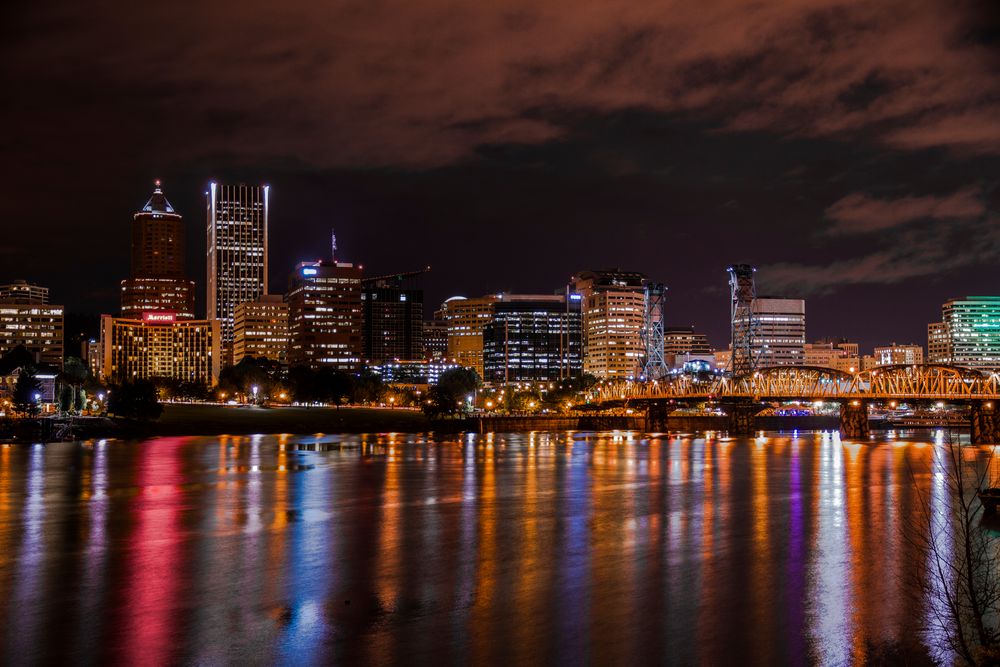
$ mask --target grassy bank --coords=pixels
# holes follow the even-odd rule
[[[430,429],[430,423],[421,412],[397,409],[361,408],[289,407],[269,408],[208,405],[164,404],[163,415],[150,427],[153,433],[163,435],[200,435],[274,433],[366,433],[389,432],[422,432]]]

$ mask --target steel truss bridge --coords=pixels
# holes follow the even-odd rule
[[[591,399],[596,404],[626,401],[652,401],[668,399],[687,402],[726,399],[828,401],[864,400],[869,401],[929,401],[962,402],[1000,400],[1000,373],[984,374],[970,369],[943,365],[914,365],[886,366],[853,374],[827,368],[805,367],[771,367],[741,377],[718,376],[700,378],[695,375],[679,375],[652,382],[627,382],[599,387]]]
[[[775,367],[763,369],[741,376],[679,375],[649,382],[626,382],[598,386],[591,396],[591,403],[600,406],[629,405],[646,407],[648,423],[658,423],[654,417],[664,418],[674,406],[687,403],[714,402],[721,404],[729,417],[729,432],[743,434],[752,432],[754,415],[762,409],[765,403],[778,401],[837,402],[841,405],[841,432],[852,437],[866,436],[868,432],[867,407],[872,403],[911,402],[941,402],[969,405],[972,442],[1000,442],[1000,374],[979,372],[971,369],[937,364],[885,366],[858,373],[847,373],[827,368],[805,367]]]

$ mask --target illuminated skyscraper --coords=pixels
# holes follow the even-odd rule
[[[942,307],[942,323],[929,325],[929,357],[932,362],[945,363],[986,371],[1000,370],[1000,296],[967,296],[963,298],[949,299]]]
[[[446,299],[440,310],[441,318],[447,323],[448,331],[447,356],[460,366],[474,369],[481,377],[484,375],[483,338],[484,327],[492,320],[494,302],[498,299],[494,294],[476,298],[457,296]]]
[[[405,274],[363,280],[361,296],[364,318],[364,358],[368,363],[381,364],[398,360],[410,361],[422,359],[424,355],[423,336],[423,291],[417,288],[405,286]]]
[[[604,379],[624,379],[639,376],[646,356],[646,348],[643,336],[646,308],[646,277],[643,273],[614,270],[585,271],[575,275],[569,287],[571,295],[578,294],[582,300],[583,354],[583,372]]]
[[[521,295],[503,293],[494,301],[492,317],[483,329],[484,378],[488,383],[527,382],[548,382],[579,376],[582,371],[580,298],[567,299],[566,295]]]
[[[793,299],[773,297],[756,297],[752,304],[752,314],[755,324],[755,333],[751,352],[756,362],[753,368],[765,368],[777,366],[800,366],[805,364],[805,301],[801,299]]]
[[[285,362],[289,343],[289,310],[281,295],[265,295],[256,301],[238,304],[235,311],[234,338],[234,363],[238,363],[246,357],[259,358],[263,357],[274,361]]]
[[[47,304],[49,300],[49,289],[23,280],[18,280],[9,284],[0,285],[0,300],[5,303],[40,304]]]
[[[207,195],[207,315],[209,319],[219,320],[224,359],[231,359],[232,353],[235,309],[238,304],[255,301],[268,292],[268,242],[269,186],[222,185],[212,182]]]
[[[326,366],[350,372],[357,371],[361,366],[363,351],[363,318],[361,294],[362,268],[354,264],[324,260],[300,263],[290,277],[288,295],[290,343],[288,353],[288,365],[316,368]]]
[[[131,230],[131,276],[121,283],[121,304],[122,316],[128,318],[141,318],[144,312],[173,312],[177,319],[192,319],[194,315],[194,282],[185,278],[185,231],[182,217],[174,209],[163,193],[158,180],[153,193],[143,208],[134,214]]]
[[[0,357],[19,346],[24,346],[36,362],[61,367],[63,359],[64,331],[64,309],[62,305],[48,305],[48,289],[33,286],[36,292],[37,297],[26,297],[22,290],[15,290],[13,294],[6,294],[0,298]],[[42,299],[40,290],[44,290],[44,301]]]

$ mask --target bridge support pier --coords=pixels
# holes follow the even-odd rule
[[[735,402],[723,404],[723,408],[727,416],[727,429],[728,435],[736,437],[749,436],[754,434],[754,420],[755,416],[760,410],[760,405],[755,402]]]
[[[974,401],[970,406],[970,440],[972,444],[989,444],[1000,443],[1000,415],[993,402]]]
[[[853,439],[868,439],[870,432],[869,417],[868,412],[869,402],[862,400],[852,400],[841,404],[840,409],[840,433],[842,437]]]
[[[668,421],[669,415],[679,407],[676,404],[668,402],[656,402],[651,404],[647,407],[645,430],[649,432],[660,432],[669,430]]]

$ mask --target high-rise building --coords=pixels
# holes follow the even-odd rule
[[[582,303],[583,352],[583,371],[603,379],[621,379],[637,377],[646,356],[646,352],[642,333],[645,319],[645,285],[647,280],[645,274],[614,270],[586,271],[574,275],[569,287],[569,293],[580,295]]]
[[[534,381],[546,382],[579,376],[582,371],[581,310],[579,297],[567,300],[566,295],[521,295],[503,293],[492,303],[493,315],[483,330],[484,380],[493,383]]]
[[[929,349],[931,345],[931,333],[934,334],[933,352],[928,352],[938,364],[943,362],[974,369],[988,371],[1000,370],[1000,296],[968,296],[948,300],[942,307],[942,322],[929,325]]]
[[[484,373],[483,354],[483,334],[484,328],[492,318],[494,302],[498,299],[496,295],[487,295],[479,298],[468,298],[460,296],[451,297],[443,303],[440,312],[448,328],[448,357],[460,366],[474,369],[482,377]]]
[[[222,359],[219,324],[210,320],[194,320],[194,283],[186,277],[185,258],[185,231],[182,218],[165,197],[158,180],[152,195],[144,207],[133,216],[130,277],[122,282],[122,317],[103,315],[100,322],[99,373],[111,383],[139,379],[161,378],[212,385],[217,382]]]
[[[48,304],[49,298],[49,288],[40,286],[23,280],[18,280],[12,283],[0,285],[0,302],[8,304],[18,303],[21,304]]]
[[[951,352],[950,351],[950,342],[947,325],[943,322],[937,322],[928,324],[928,341],[927,350],[928,354],[927,359],[929,363],[946,364],[950,363]]]
[[[185,278],[185,232],[183,220],[163,194],[160,182],[156,181],[153,193],[143,208],[134,214],[131,229],[131,276],[121,282],[121,311],[124,318],[140,319],[145,312],[173,313],[176,319],[194,319],[194,282]]]
[[[220,370],[219,321],[177,319],[174,315],[166,313],[148,313],[141,319],[136,320],[103,315],[101,322],[101,375],[109,382],[131,381],[137,379],[166,378],[212,385],[217,381]]]
[[[696,332],[693,327],[668,326],[664,327],[664,357],[669,368],[680,369],[691,362],[702,361],[714,366],[716,362],[715,356],[705,334]]]
[[[376,365],[397,360],[419,360],[424,357],[423,334],[423,290],[403,286],[407,274],[396,275],[363,280],[361,294],[363,310],[363,354],[366,361]]]
[[[212,182],[207,193],[207,313],[209,319],[220,320],[223,354],[228,359],[232,356],[235,310],[238,304],[255,301],[268,292],[268,246],[269,186],[225,185]]]
[[[289,307],[281,295],[264,295],[255,301],[242,303],[236,306],[234,323],[234,363],[238,363],[246,357],[265,358],[279,362],[285,362],[289,345]]]
[[[301,262],[290,276],[288,295],[290,337],[288,363],[293,366],[307,366],[313,368],[327,366],[351,372],[360,369],[363,353],[363,318],[361,294],[362,267],[349,263],[331,261]]]
[[[875,346],[873,355],[878,366],[893,365],[909,365],[922,364],[924,357],[923,347],[919,345],[913,344],[901,345],[893,342],[888,346]]]
[[[789,365],[796,366],[805,365],[805,300],[773,297],[756,297],[753,302],[752,307],[755,329],[752,352],[756,360],[755,368],[763,368]]]
[[[423,324],[423,338],[424,358],[428,360],[443,360],[448,358],[448,324],[446,320],[436,318]]]
[[[85,361],[88,367],[95,377],[99,377],[101,372],[101,348],[99,340],[91,338],[81,342],[81,360]]]
[[[35,363],[61,367],[63,362],[64,340],[64,306],[45,303],[24,302],[22,292],[5,299],[0,299],[0,357],[19,346],[23,346],[33,356]],[[45,290],[47,301],[47,289],[34,287],[38,290]]]

